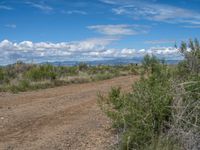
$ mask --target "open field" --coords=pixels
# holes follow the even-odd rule
[[[110,121],[101,111],[96,102],[97,98],[97,93],[100,92],[107,93],[112,86],[121,86],[125,91],[129,91],[133,82],[137,80],[139,76],[126,76],[122,77],[119,77],[112,79],[90,83],[76,84],[48,89],[37,91],[14,94],[2,93],[0,97],[0,150],[9,150],[13,149],[20,150],[27,149],[38,150],[36,149],[46,150],[66,149],[73,150],[84,150],[88,149],[95,150],[107,149],[117,140],[110,130]]]
[[[75,66],[56,66],[49,64],[26,64],[20,61],[14,64],[1,67],[0,65],[0,92],[10,92],[15,93],[20,92],[31,91],[35,90],[55,87],[68,85],[74,83],[85,83],[109,79],[120,76],[132,75],[136,75],[139,73],[140,67],[135,64],[119,65],[112,66],[106,65],[91,66],[85,63],[81,63]]]

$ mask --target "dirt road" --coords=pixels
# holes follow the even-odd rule
[[[116,137],[110,132],[110,122],[106,116],[101,111],[97,105],[96,100],[98,91],[105,92],[109,90],[111,86],[121,86],[126,90],[130,90],[132,83],[139,77],[133,76],[127,76],[125,77],[118,77],[113,79],[91,83],[71,85],[36,91],[16,94],[0,94],[0,150],[77,150],[102,150],[107,149],[116,141]]]

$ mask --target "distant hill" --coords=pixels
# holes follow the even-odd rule
[[[113,59],[101,60],[85,61],[66,61],[58,62],[60,61],[53,62],[49,62],[48,63],[58,66],[72,66],[80,64],[82,62],[83,62],[89,65],[95,65],[93,66],[98,65],[121,65],[133,63],[136,64],[140,64],[142,62],[143,58],[141,58],[137,57],[139,58],[125,59],[121,58]],[[179,60],[166,60],[164,61],[168,64],[176,64],[181,61]],[[43,62],[46,63],[47,63],[47,62]]]

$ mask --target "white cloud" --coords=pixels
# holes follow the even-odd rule
[[[186,26],[182,26],[185,28],[191,28],[196,29],[200,29],[200,25],[188,25]]]
[[[114,36],[119,35],[134,35],[142,33],[146,33],[147,31],[147,27],[145,26],[133,25],[121,24],[119,25],[98,25],[88,26],[88,29],[95,30],[100,33],[106,35],[110,35]]]
[[[61,13],[70,15],[74,14],[87,15],[87,12],[78,10],[67,10],[69,11],[62,10]]]
[[[100,0],[101,2],[109,4],[117,4],[117,2],[113,0]]]
[[[0,5],[0,11],[1,9],[4,10],[12,10],[14,8],[4,5]]]
[[[124,14],[130,14],[130,13],[126,8],[120,7],[118,8],[113,8],[112,10],[115,14],[119,15]]]
[[[6,28],[10,28],[15,29],[17,26],[14,24],[6,24],[5,26]]]
[[[109,59],[118,58],[122,58],[126,59],[127,58],[142,57],[147,54],[155,55],[159,57],[163,57],[167,59],[180,59],[181,57],[178,50],[174,48],[170,47],[155,47],[148,49],[144,49],[138,50],[131,48],[121,48],[123,49],[107,48],[110,43],[118,39],[110,38],[96,38],[83,41],[75,42],[64,42],[56,43],[44,42],[34,43],[31,41],[25,41],[18,43],[16,43],[6,40],[0,42],[0,65],[10,64],[16,62],[17,60],[21,60],[27,62],[31,62],[32,60],[35,62],[57,61],[82,60],[91,60],[102,59],[111,58]]]
[[[178,54],[179,52],[179,50],[175,48],[171,47],[153,47],[149,49],[148,52],[148,53],[158,55],[162,54],[164,56],[165,55]]]
[[[153,40],[151,41],[145,41],[146,44],[170,44],[168,43],[172,44],[175,44],[176,42],[176,40]]]
[[[200,25],[200,13],[195,11],[178,7],[164,4],[160,4],[156,2],[140,1],[136,0],[132,1],[126,0],[128,1],[116,0],[100,0],[103,1],[105,3],[114,5],[116,7],[112,9],[115,14],[120,15],[128,15],[134,18],[135,19],[144,19],[154,21],[164,22],[173,23],[181,23],[196,24]]]
[[[96,38],[92,39],[89,39],[84,41],[74,42],[64,42],[56,43],[44,42],[34,43],[31,41],[25,41],[18,43],[14,43],[7,40],[0,42],[0,54],[1,52],[0,59],[0,64],[7,64],[15,62],[17,60],[22,60],[26,62],[33,60],[37,62],[54,61],[61,60],[65,60],[76,59],[88,54],[91,52],[98,52],[105,51],[105,46],[117,39],[113,38]]]
[[[43,3],[35,3],[28,1],[30,2],[27,2],[25,3],[31,6],[41,10],[47,13],[53,11],[53,8]]]
[[[125,48],[121,50],[121,55],[125,57],[130,57],[135,55],[136,51],[135,49],[133,49]]]

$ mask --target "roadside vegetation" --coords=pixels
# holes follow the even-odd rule
[[[164,63],[159,61],[156,57],[147,55],[144,58],[142,65],[143,70],[141,75],[141,79],[135,84],[134,84],[131,92],[127,93],[123,92],[119,87],[113,87],[107,96],[99,94],[99,104],[101,108],[113,122],[113,126],[118,133],[120,138],[118,147],[123,150],[135,149],[138,150],[195,150],[200,149],[200,45],[197,39],[187,42],[183,42],[179,48],[181,53],[185,59],[176,66],[169,66]]]
[[[20,61],[15,64],[9,65],[4,67],[0,67],[0,92],[21,92],[30,90],[34,90],[47,88],[52,87],[66,85],[72,83],[83,83],[88,82],[108,79],[119,76],[123,76],[133,74],[138,74],[139,70],[139,66],[132,64],[127,65],[107,66],[103,65],[95,66],[90,66],[84,63],[80,63],[79,65],[75,66],[54,66],[50,64],[44,64],[40,65],[32,64],[26,64]]]

